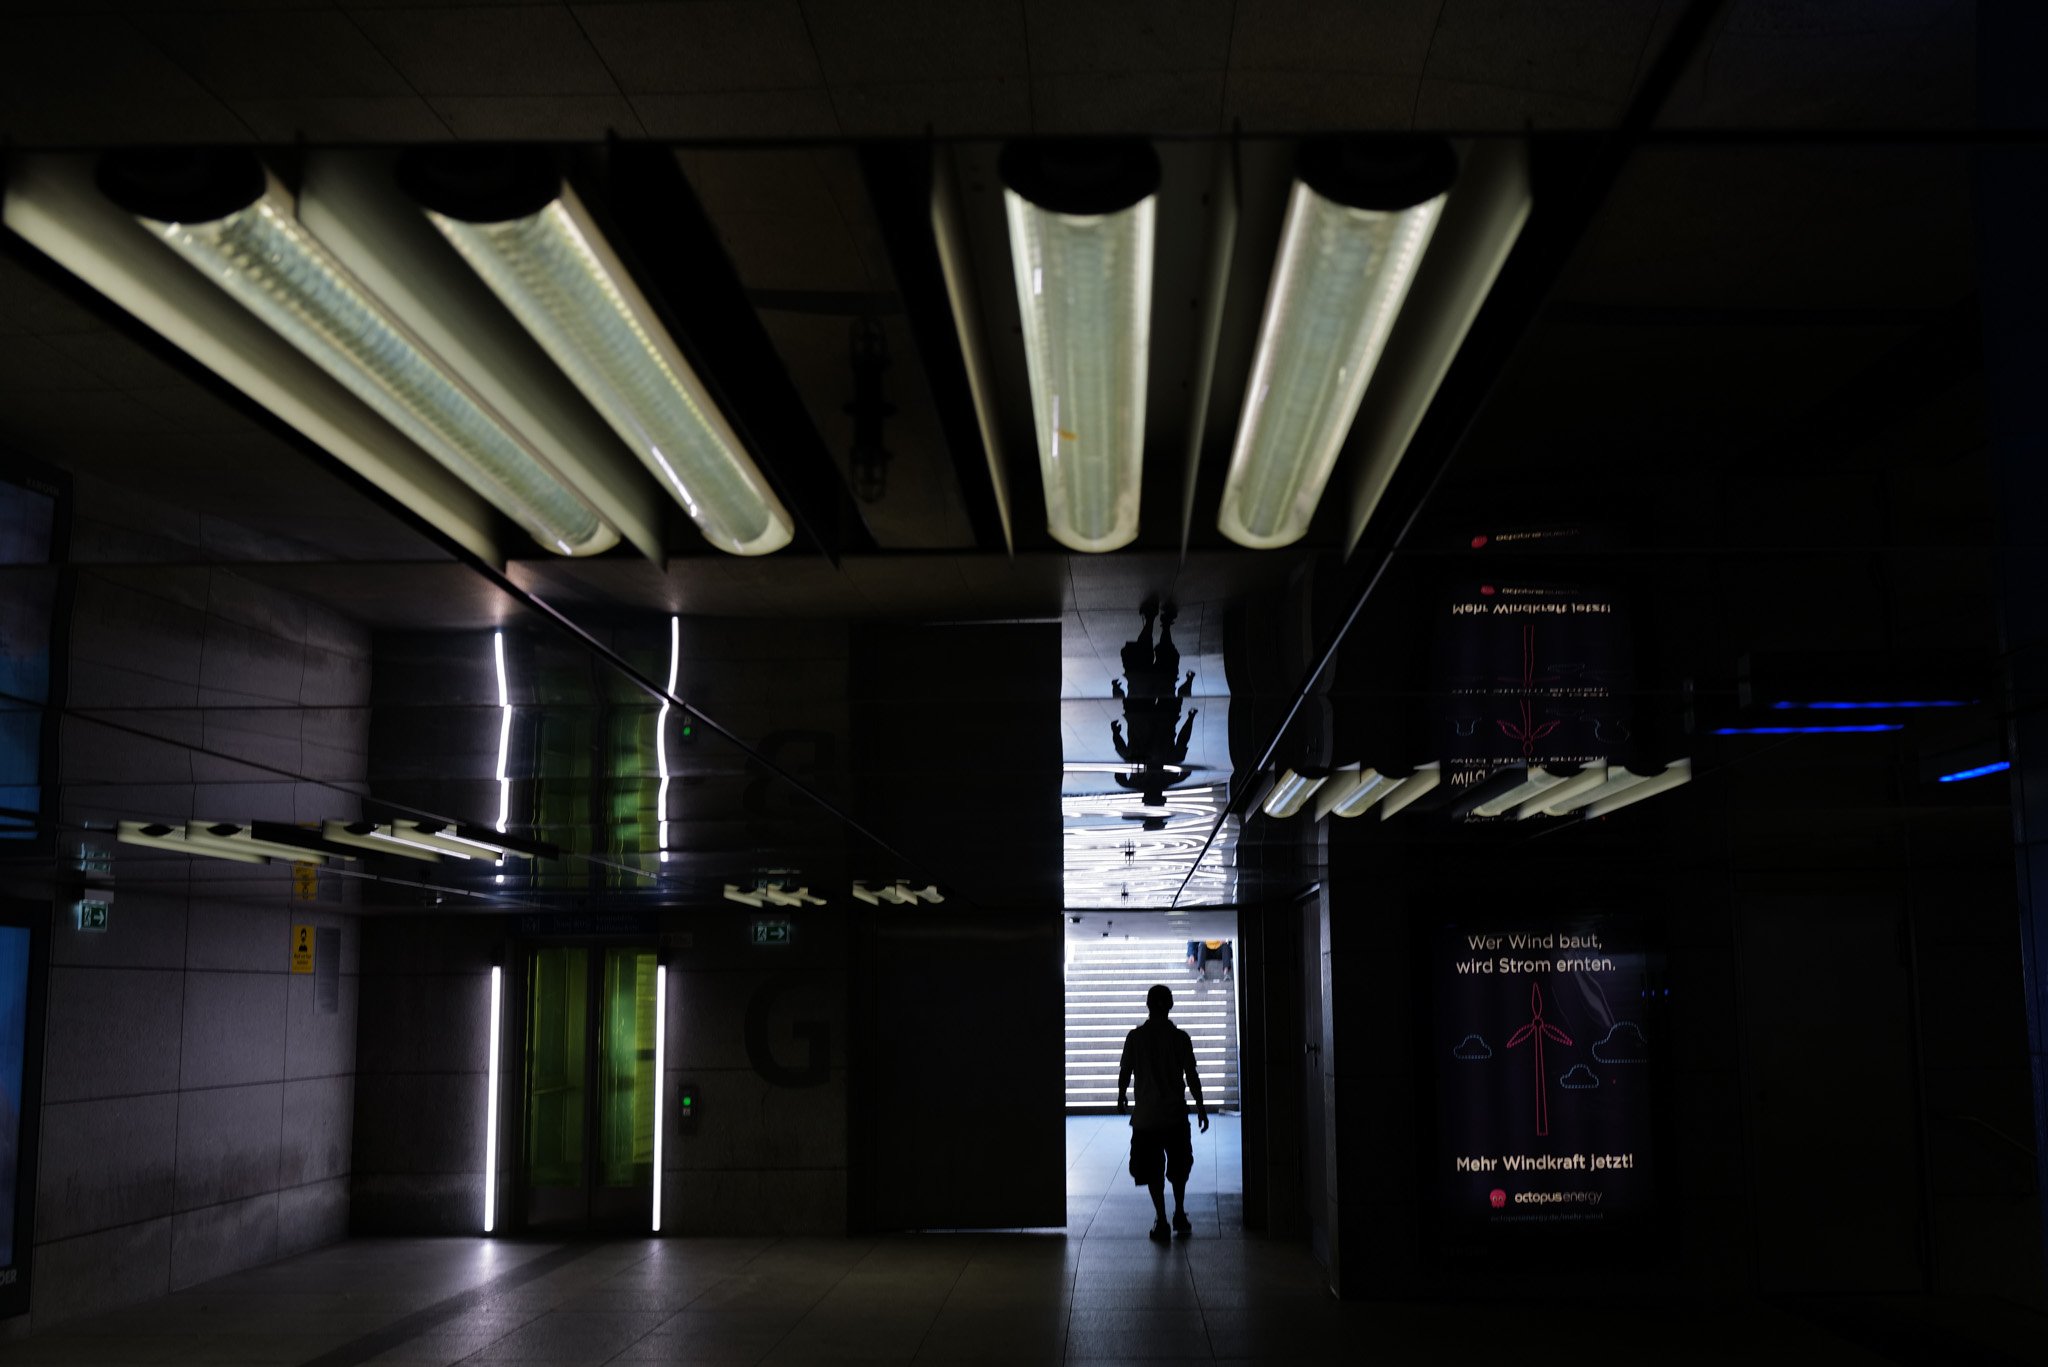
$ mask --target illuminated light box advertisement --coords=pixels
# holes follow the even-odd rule
[[[1431,947],[1435,1003],[1431,1042],[1438,1085],[1438,1141],[1432,1154],[1449,1245],[1468,1249],[1546,1233],[1623,1240],[1648,1232],[1662,1217],[1655,1098],[1664,1082],[1663,1047],[1667,1004],[1660,936],[1646,921],[1611,914],[1464,917],[1440,926]]]

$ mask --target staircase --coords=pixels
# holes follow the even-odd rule
[[[1236,982],[1223,980],[1219,963],[1208,966],[1214,977],[1198,980],[1185,963],[1185,941],[1145,940],[1075,942],[1066,971],[1066,1105],[1069,1113],[1114,1111],[1119,1063],[1125,1035],[1146,1019],[1145,994],[1154,983],[1164,983],[1174,992],[1173,1022],[1191,1036],[1205,1100],[1212,1111],[1239,1109],[1238,1040],[1236,1022]]]

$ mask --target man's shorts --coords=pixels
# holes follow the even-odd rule
[[[1193,1157],[1189,1122],[1184,1118],[1180,1125],[1132,1130],[1129,1170],[1136,1185],[1149,1186],[1164,1179],[1177,1183],[1186,1181],[1192,1169]]]

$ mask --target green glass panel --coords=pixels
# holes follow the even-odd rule
[[[599,1060],[601,1092],[598,1143],[598,1181],[611,1188],[652,1185],[656,955],[650,951],[606,950],[604,962]]]
[[[588,951],[582,948],[548,948],[534,952],[530,976],[525,1058],[527,1110],[525,1139],[530,1184],[539,1187],[579,1187],[584,1181],[587,1105]]]

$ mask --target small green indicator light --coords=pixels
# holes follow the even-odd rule
[[[693,1099],[687,1096],[682,1099],[682,1103],[685,1108],[690,1107],[693,1103]]]

